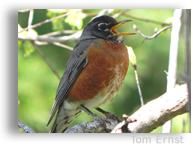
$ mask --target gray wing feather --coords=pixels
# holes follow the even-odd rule
[[[48,126],[52,120],[56,112],[60,105],[64,100],[67,96],[73,84],[76,80],[78,76],[87,64],[88,62],[87,58],[85,54],[87,51],[91,43],[91,41],[89,40],[85,41],[80,42],[75,47],[67,63],[67,66],[65,71],[61,79],[60,83],[58,87],[57,92],[54,103],[52,107],[51,114],[48,122],[47,125]]]

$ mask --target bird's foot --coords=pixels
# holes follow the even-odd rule
[[[81,104],[81,109],[85,111],[88,115],[92,116],[96,121],[98,121],[103,128],[104,131],[108,133],[108,129],[107,128],[106,123],[108,123],[110,122],[105,119],[105,118],[97,116],[96,114],[92,113],[89,109],[82,105]]]
[[[104,109],[98,108],[95,109],[97,110],[105,115],[107,119],[112,119],[117,121],[118,123],[122,121],[115,115],[103,110]]]

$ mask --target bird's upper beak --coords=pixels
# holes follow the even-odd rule
[[[116,35],[117,36],[131,35],[134,35],[136,33],[123,32],[121,33],[117,31],[117,28],[122,25],[128,22],[133,21],[131,20],[123,20],[125,21],[121,21],[117,23],[117,24],[112,27],[111,26],[110,32]]]

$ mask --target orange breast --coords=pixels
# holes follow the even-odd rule
[[[117,43],[110,41],[99,40],[101,42],[97,45],[93,43],[91,44],[90,48],[86,54],[88,58],[88,63],[87,65],[80,74],[71,89],[69,93],[68,97],[77,101],[83,101],[88,100],[93,98],[100,93],[101,93],[101,95],[105,94],[102,92],[108,92],[108,87],[113,87],[116,92],[117,92],[122,84],[128,69],[129,62],[127,49],[124,43]],[[112,86],[112,84],[116,83],[116,82],[112,81],[116,79],[117,80],[117,84]]]

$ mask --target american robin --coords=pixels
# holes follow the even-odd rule
[[[56,133],[60,133],[65,131],[68,127],[71,122],[76,118],[86,109],[92,109],[94,108],[101,111],[100,106],[112,101],[115,95],[120,88],[126,75],[128,69],[129,63],[128,52],[125,44],[123,43],[122,36],[127,35],[133,35],[133,33],[123,32],[121,33],[117,31],[118,27],[127,22],[132,20],[127,20],[118,22],[113,18],[105,15],[92,19],[87,25],[84,29],[81,36],[79,41],[76,45],[67,63],[66,69],[60,81],[54,103],[52,108],[50,117],[47,126],[49,125],[55,114],[57,112],[56,118],[50,132]]]

